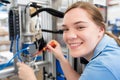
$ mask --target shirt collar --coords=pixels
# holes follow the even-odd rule
[[[106,46],[107,45],[110,38],[109,36],[105,34],[102,39],[98,44],[95,49],[94,54],[91,60],[97,57],[102,51]]]

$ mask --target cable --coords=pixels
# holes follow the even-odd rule
[[[36,8],[41,8],[43,7],[36,4],[38,3],[32,2],[33,3],[29,6]]]
[[[18,53],[19,49],[19,36],[17,34],[16,39],[16,50]]]
[[[49,13],[54,16],[61,18],[65,17],[64,16],[64,13],[54,9],[50,8],[44,8],[41,6],[37,5],[37,3],[32,3],[30,6],[35,8],[39,8],[39,10],[38,10],[32,14],[31,13],[31,17],[33,17],[39,13],[43,11],[45,11]]]
[[[31,13],[31,17],[33,17],[39,13],[43,11],[45,11],[49,13],[54,16],[61,18],[65,17],[64,16],[64,13],[54,9],[50,8],[41,8],[35,12],[32,14]]]
[[[33,3],[29,2],[25,7],[24,12],[25,10],[25,14],[26,14],[26,10],[29,6],[30,8],[30,5]]]
[[[7,63],[1,68],[0,69],[1,70],[2,70],[8,66],[9,64],[10,66],[10,64],[14,58],[15,58],[21,53],[24,51],[30,49],[28,48],[29,47],[25,48],[21,50],[20,50],[17,52],[16,53],[8,62],[9,63]]]
[[[17,34],[16,39],[16,52],[20,51],[19,50],[19,36]],[[20,56],[20,54],[18,54],[18,59],[21,63],[22,61],[22,60]]]
[[[56,35],[56,33],[59,34],[63,34],[63,30],[54,31],[45,29],[42,29],[43,32],[55,33]]]
[[[7,0],[0,0],[0,2],[8,4],[9,4],[11,3]]]
[[[31,56],[34,56],[39,55],[40,54],[48,49],[48,47],[46,46],[44,47],[40,50],[39,50],[35,53]],[[48,44],[52,46],[51,47],[55,48],[56,46],[56,42],[54,40],[50,42],[52,43]]]

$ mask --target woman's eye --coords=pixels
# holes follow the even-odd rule
[[[84,27],[79,26],[79,27],[76,28],[80,30],[86,28]]]

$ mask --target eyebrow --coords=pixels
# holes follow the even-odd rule
[[[75,25],[81,23],[88,23],[84,21],[78,21],[72,24]],[[63,23],[62,27],[68,26],[64,24]]]

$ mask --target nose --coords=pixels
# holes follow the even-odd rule
[[[70,30],[66,33],[65,34],[66,38],[69,39],[76,39],[77,37],[76,31],[72,30]]]

